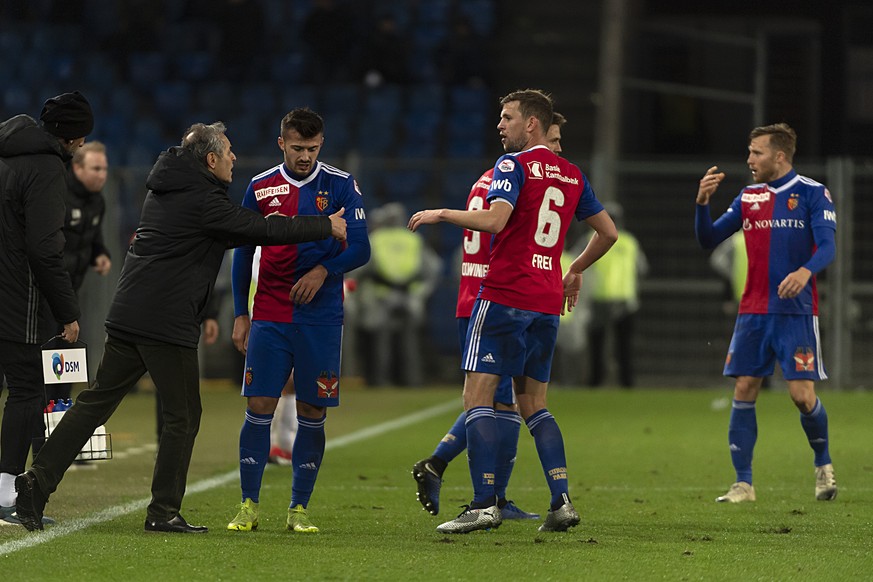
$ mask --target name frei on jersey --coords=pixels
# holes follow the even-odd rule
[[[463,242],[461,274],[456,312],[456,318],[471,318],[473,307],[480,290],[482,281],[489,269],[489,260],[491,248],[491,234],[463,229]],[[484,173],[473,186],[468,196],[466,210],[488,210],[490,206],[487,198],[494,171],[492,167]]]
[[[825,186],[792,170],[785,176],[773,182],[746,186],[734,200],[728,210],[732,222],[743,229],[748,257],[748,273],[746,287],[739,306],[739,313],[758,314],[776,313],[818,315],[818,303],[816,281],[814,275],[797,297],[792,299],[779,299],[777,290],[780,283],[786,276],[808,262],[816,249],[812,229],[822,226],[836,230],[836,215],[831,195]]]
[[[317,265],[340,254],[346,246],[332,237],[324,240],[288,245],[262,247],[252,314],[252,320],[319,325],[337,325],[342,323],[343,274],[330,274],[313,300],[307,305],[293,305],[289,299],[290,290],[298,279]],[[313,172],[302,180],[296,180],[282,163],[254,177],[249,185],[242,205],[266,215],[276,212],[286,216],[309,215],[330,215],[344,207],[348,229],[367,227],[360,189],[352,176],[348,173],[318,161]]]
[[[487,199],[490,204],[509,203],[514,209],[504,229],[493,238],[488,272],[485,276],[481,293],[482,299],[525,310],[558,315],[563,301],[563,290],[560,260],[566,234],[571,219],[584,220],[604,210],[588,181],[577,166],[558,156],[544,146],[536,146],[528,150],[505,155],[498,160],[494,168]]]

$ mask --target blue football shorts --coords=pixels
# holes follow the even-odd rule
[[[510,377],[526,376],[541,382],[549,381],[559,322],[559,316],[509,307],[479,298],[475,303],[466,337],[461,369],[472,372],[481,372]]]
[[[822,358],[818,316],[809,315],[781,314],[740,314],[737,318],[724,369],[724,376],[741,376],[764,377],[773,374],[775,361],[779,362],[785,380],[823,380],[827,378]]]
[[[514,405],[516,402],[511,376],[501,376],[494,398],[494,402],[510,406]],[[471,318],[458,318],[459,344],[462,352],[463,352],[466,340],[467,330]]]
[[[246,358],[246,365],[242,389],[242,396],[261,396],[279,398],[293,368],[296,399],[318,407],[333,407],[339,405],[339,377],[343,325],[307,325],[256,320],[252,322]]]

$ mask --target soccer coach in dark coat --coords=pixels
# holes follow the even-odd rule
[[[106,321],[107,337],[103,356],[93,386],[82,392],[38,454],[30,470],[15,479],[17,516],[28,530],[42,529],[42,513],[49,495],[55,491],[64,474],[97,426],[104,424],[139,378],[149,371],[163,404],[164,427],[159,443],[152,484],[152,498],[146,512],[145,531],[192,533],[207,532],[207,527],[189,525],[180,514],[191,455],[201,416],[197,346],[201,327],[225,249],[242,244],[290,244],[329,238],[345,239],[343,209],[331,216],[265,217],[233,203],[226,194],[235,158],[222,123],[196,124],[184,133],[181,145],[161,153],[146,182],[149,191],[144,202],[140,224],[127,253],[116,292]]]
[[[58,332],[56,320],[62,325],[64,338],[72,342],[79,337],[79,307],[64,265],[62,228],[64,223],[65,163],[92,130],[94,122],[90,104],[79,92],[57,95],[46,101],[38,122],[29,116],[22,114],[0,123],[0,367],[5,371],[8,391],[0,434],[0,519],[10,518],[14,510],[15,491],[12,485],[17,474],[24,470],[33,435],[44,432],[42,416],[45,398],[40,346]]]

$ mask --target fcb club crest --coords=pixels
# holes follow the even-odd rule
[[[790,211],[794,210],[798,207],[799,203],[799,194],[791,193],[787,201],[787,206]]]
[[[798,372],[811,372],[815,371],[815,356],[812,348],[807,346],[808,347],[797,347],[794,357],[796,370]]]
[[[322,371],[317,379],[317,394],[318,398],[338,398],[339,384],[339,378],[337,373],[332,371]]]
[[[319,191],[315,199],[315,203],[318,210],[322,213],[328,207],[329,203],[329,191]]]
[[[250,366],[249,368],[247,368],[245,372],[244,379],[246,386],[250,386],[252,384],[253,378],[253,370]]]

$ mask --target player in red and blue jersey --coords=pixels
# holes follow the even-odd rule
[[[468,229],[494,234],[488,269],[467,330],[462,368],[466,371],[464,391],[468,452],[474,495],[472,503],[458,518],[440,525],[436,530],[443,533],[462,533],[499,526],[502,520],[495,493],[496,456],[499,446],[493,399],[501,376],[513,376],[520,411],[533,437],[552,496],[550,510],[540,531],[563,531],[579,523],[579,516],[569,499],[563,438],[555,420],[546,407],[546,396],[560,313],[577,305],[582,271],[604,254],[617,239],[616,229],[579,168],[546,148],[546,132],[553,115],[551,98],[538,90],[514,91],[500,100],[503,107],[498,129],[507,154],[497,161],[487,197],[490,206],[487,211],[441,209],[420,211],[410,219],[409,228],[445,221]],[[589,222],[596,234],[562,279],[560,257],[571,217]]]
[[[786,123],[755,128],[750,135],[748,164],[756,183],[745,187],[722,216],[713,223],[709,211],[710,199],[725,175],[715,167],[710,168],[700,182],[697,198],[696,235],[702,247],[711,249],[740,229],[744,232],[748,262],[748,275],[723,373],[736,378],[733,405],[729,428],[729,445],[737,479],[726,494],[716,499],[721,502],[755,501],[755,493],[752,483],[752,456],[757,437],[755,403],[764,377],[771,375],[777,360],[787,383],[790,397],[801,413],[800,420],[814,454],[816,480],[815,497],[819,500],[833,500],[838,493],[830,456],[827,414],[815,391],[814,382],[827,378],[822,360],[815,275],[826,267],[835,257],[836,214],[830,193],[824,185],[796,173],[792,166],[797,134]]]
[[[500,440],[495,477],[495,492],[503,519],[539,519],[539,514],[526,512],[517,507],[513,501],[506,499],[506,489],[514,466],[521,421],[519,416],[511,377],[506,376],[501,378],[495,394],[494,406]],[[463,229],[461,272],[456,312],[459,334],[459,344],[463,350],[471,314],[489,264],[492,238],[474,230]],[[439,496],[443,474],[450,462],[466,448],[466,410],[458,416],[453,425],[437,446],[432,455],[415,463],[412,472],[417,484],[417,496],[424,509],[433,515],[439,514]],[[494,170],[490,167],[474,184],[467,198],[466,210],[486,210],[491,206],[487,199]],[[561,128],[566,122],[566,117],[554,111],[552,122],[546,135],[547,147],[557,154],[561,152]]]
[[[278,144],[284,155],[284,162],[252,178],[242,204],[265,215],[328,215],[344,208],[348,226],[346,245],[324,241],[294,245],[262,247],[256,292],[250,321],[248,302],[254,246],[240,247],[234,254],[232,277],[235,317],[233,339],[237,348],[247,355],[242,393],[248,399],[245,420],[240,435],[240,470],[242,505],[237,516],[227,525],[229,530],[250,531],[258,526],[259,491],[270,448],[270,425],[282,390],[293,371],[299,427],[292,450],[293,477],[292,492],[286,529],[303,533],[318,532],[306,512],[324,452],[326,408],[339,405],[340,389],[339,377],[343,315],[343,274],[368,262],[370,251],[362,195],[352,175],[317,160],[324,138],[323,118],[305,107],[289,112],[281,122]]]

